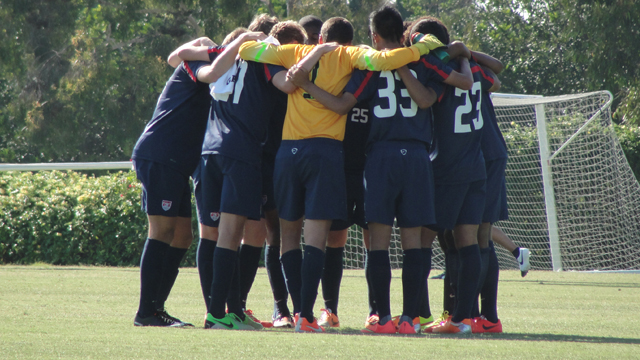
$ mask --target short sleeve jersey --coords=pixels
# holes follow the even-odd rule
[[[419,50],[415,47],[396,49],[386,52],[381,52],[350,46],[342,46],[337,49],[328,53],[324,54],[310,75],[315,84],[326,91],[334,95],[340,95],[354,69],[387,70],[395,69],[408,63],[419,59]],[[297,140],[318,137],[323,137],[342,141],[344,138],[346,115],[339,115],[326,108],[299,88],[294,93],[289,95],[288,100],[287,112],[283,128],[282,140]],[[290,45],[274,46],[266,43],[246,42],[241,46],[239,54],[243,59],[264,62],[283,66],[289,68],[304,58],[315,47],[310,45]]]
[[[262,148],[267,139],[267,131],[271,117],[275,109],[274,95],[280,92],[271,82],[272,77],[276,72],[286,70],[279,66],[241,60],[237,60],[237,70],[234,80],[233,90],[226,98],[215,101],[212,108],[202,149],[202,154],[220,154],[249,163],[261,163]]]
[[[351,109],[347,116],[345,135],[343,143],[344,162],[345,172],[363,172],[364,170],[366,157],[365,153],[367,140],[369,135],[371,124],[371,120],[368,103],[364,102],[359,102]]]
[[[209,84],[198,81],[196,74],[201,68],[210,64],[210,62],[196,61],[185,61],[178,66],[166,84],[158,100],[153,116],[135,145],[132,156],[133,160],[142,159],[158,162],[173,168],[185,175],[190,176],[194,171],[199,161],[201,149],[211,105],[211,97],[209,93]],[[210,47],[209,52],[209,58],[212,62],[222,51],[224,47]]]
[[[482,92],[486,91],[493,86],[493,79],[485,74],[477,63],[470,61],[474,81],[472,89],[467,91],[447,85],[444,92],[439,98],[438,102],[432,106],[434,118],[435,142],[431,155],[434,172],[434,180],[436,184],[451,183],[465,183],[485,179],[486,173],[483,155],[481,149],[482,130],[484,126],[483,117],[481,112],[482,102]],[[456,69],[460,67],[455,60],[448,64]]]
[[[358,101],[368,101],[372,118],[371,128],[368,140],[368,144],[385,141],[410,141],[423,142],[427,148],[431,143],[432,137],[432,118],[431,109],[420,109],[410,95],[396,70],[379,72],[361,71],[355,71],[345,91],[353,94]],[[438,96],[443,92],[443,83],[454,70],[432,55],[424,55],[419,61],[408,65],[411,72],[421,83],[434,89]]]
[[[485,161],[490,161],[498,159],[504,159],[508,158],[506,143],[502,134],[498,126],[496,113],[489,92],[483,90],[482,97],[482,114],[485,125],[483,130],[481,147]]]

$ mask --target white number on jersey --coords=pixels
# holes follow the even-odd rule
[[[379,118],[387,118],[395,116],[397,109],[397,104],[395,92],[395,80],[401,81],[400,76],[394,71],[382,71],[379,76],[386,78],[387,82],[387,87],[383,89],[378,89],[378,96],[381,98],[387,98],[389,103],[389,108],[383,108],[379,105],[374,107],[374,115]],[[403,116],[406,118],[414,117],[417,113],[418,109],[417,105],[410,96],[407,89],[403,86],[400,91],[401,97],[410,99],[410,108],[405,108],[400,104],[400,110]],[[415,77],[416,75],[415,71],[410,70]]]
[[[247,61],[240,61],[237,77],[235,80],[234,91],[233,103],[238,104],[240,99],[241,93],[243,89],[244,85],[244,80],[248,67]],[[229,93],[224,94],[220,94],[218,98],[219,101],[228,101]]]
[[[476,92],[477,102],[474,108],[469,95],[469,91],[462,90],[458,88],[455,88],[455,96],[462,97],[464,98],[464,105],[461,105],[456,108],[455,114],[454,133],[466,133],[471,132],[471,124],[462,124],[462,116],[473,112],[478,115],[472,121],[474,130],[480,130],[483,126],[483,120],[481,110],[481,102],[482,98],[481,89],[481,83],[475,81],[470,92],[475,94]]]
[[[367,123],[368,121],[368,108],[359,108],[353,107],[352,112],[351,121],[356,122],[363,123]]]

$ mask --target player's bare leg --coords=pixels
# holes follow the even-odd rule
[[[499,244],[507,250],[513,254],[517,261],[520,268],[522,277],[526,276],[531,267],[529,260],[530,256],[530,250],[526,248],[522,248],[517,246],[499,227],[493,226],[492,228],[491,237],[494,242]]]

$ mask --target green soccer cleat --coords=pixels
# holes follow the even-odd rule
[[[211,329],[234,330],[254,330],[254,327],[246,324],[241,320],[235,314],[231,313],[227,314],[221,319],[215,318],[209,313],[205,322],[205,329]]]

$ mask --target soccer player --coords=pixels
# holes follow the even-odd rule
[[[149,224],[148,236],[141,259],[140,272],[141,282],[140,303],[134,322],[135,326],[182,326],[191,325],[169,315],[164,308],[164,302],[168,296],[178,274],[179,265],[192,241],[191,224],[191,208],[189,179],[198,164],[199,154],[205,131],[207,115],[211,105],[208,84],[198,80],[195,74],[211,73],[210,63],[219,55],[221,48],[205,46],[214,44],[204,37],[182,46],[172,53],[167,62],[175,66],[176,53],[188,47],[205,45],[203,53],[206,61],[193,61],[179,63],[160,96],[152,118],[135,145],[132,157],[137,176],[142,184],[142,208],[147,213]]]
[[[448,87],[433,108],[436,145],[432,153],[435,185],[436,229],[452,229],[459,262],[456,301],[456,305],[452,318],[429,329],[435,333],[471,333],[471,314],[478,283],[481,266],[480,250],[478,244],[478,229],[484,211],[486,170],[480,144],[484,124],[480,106],[481,102],[481,91],[494,91],[494,79],[484,73],[476,62],[470,61],[474,81],[471,90],[465,91]],[[449,43],[448,31],[442,22],[423,20],[414,25],[412,32],[426,31],[437,36],[443,42]],[[428,236],[423,238],[423,247],[430,246],[435,236],[435,232],[427,230]]]
[[[237,250],[243,235],[244,225],[247,219],[259,220],[262,201],[261,163],[262,155],[262,147],[266,141],[269,122],[277,101],[273,101],[273,96],[278,90],[273,85],[284,91],[292,91],[285,84],[286,71],[282,67],[238,60],[230,91],[215,95],[214,109],[211,113],[202,151],[203,163],[201,177],[205,202],[205,213],[219,212],[218,241],[213,257],[213,280],[211,286],[211,299],[205,327],[212,329],[261,329],[262,325],[254,321],[243,312],[240,297],[240,287]],[[299,32],[299,41],[304,41],[304,30],[294,22],[285,23]],[[235,57],[238,47],[229,47],[224,51],[232,51]],[[225,314],[225,304],[228,310]]]
[[[346,200],[342,150],[346,116],[336,114],[325,108],[299,88],[288,99],[288,107],[283,130],[283,139],[277,155],[274,175],[276,202],[279,212],[282,235],[282,262],[289,291],[293,301],[294,312],[300,311],[299,319],[296,323],[296,332],[320,332],[324,330],[313,316],[313,309],[324,264],[326,242],[332,219],[346,219]],[[342,90],[354,68],[393,69],[419,59],[420,54],[442,45],[426,36],[417,46],[390,51],[384,53],[346,46],[325,54],[314,69],[312,77],[317,85],[336,95]],[[267,44],[247,43],[241,47],[240,56],[245,59],[271,63],[289,67],[294,65],[312,50],[314,46],[272,46]],[[336,42],[340,44],[351,44],[354,29],[345,18],[331,18],[324,23],[321,32],[321,41]],[[305,220],[305,251],[304,260],[299,246],[304,216]]]
[[[316,16],[312,15],[307,15],[300,19],[299,24],[305,29],[307,36],[307,40],[306,44],[311,45],[317,45],[319,41],[320,31],[322,27],[323,23],[321,19]]]
[[[429,107],[437,99],[437,91],[431,90],[420,93],[418,105],[409,96],[418,80],[411,75],[411,71],[415,72],[422,83],[441,89],[440,82],[470,88],[472,81],[470,69],[465,70],[465,75],[454,72],[433,55],[427,55],[418,62],[394,71],[372,72],[355,71],[342,96],[338,98],[322,90],[303,77],[304,84],[296,83],[326,107],[340,113],[345,113],[359,101],[369,101],[372,122],[367,147],[367,157],[364,174],[366,186],[365,199],[366,215],[371,237],[370,260],[368,266],[372,280],[379,319],[377,323],[368,325],[363,331],[378,333],[416,333],[412,322],[416,315],[422,268],[422,257],[420,249],[420,229],[423,224],[434,222],[432,185],[430,164],[427,148],[431,141],[431,120]],[[403,271],[404,306],[398,330],[391,320],[389,298],[389,287],[391,271],[388,251],[394,219],[399,223],[404,252]],[[401,48],[403,25],[401,15],[394,7],[385,6],[371,14],[370,19],[372,37],[375,48],[379,50]],[[406,87],[402,80],[409,82]]]

